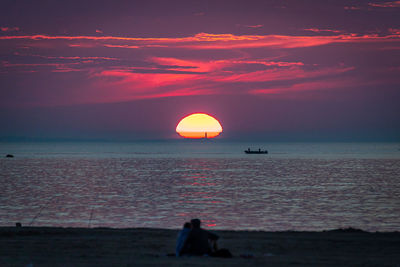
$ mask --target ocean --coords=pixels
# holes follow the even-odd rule
[[[108,142],[74,142],[0,143],[0,226],[12,226],[19,222],[26,226],[99,227],[127,228],[141,227],[177,229],[192,218],[201,218],[204,228],[213,229],[280,231],[288,230],[315,231],[352,227],[370,231],[400,231],[400,143],[260,143],[230,142],[214,139],[210,140],[181,140],[157,142],[118,143]],[[249,149],[266,149],[270,152],[265,155],[246,155],[243,150]],[[15,158],[6,158],[5,154],[13,154]]]

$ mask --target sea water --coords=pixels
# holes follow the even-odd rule
[[[0,226],[13,226],[17,221],[26,226],[101,227],[127,228],[132,227],[178,228],[192,218],[200,218],[207,229],[256,230],[276,231],[289,230],[323,230],[350,227],[371,231],[400,231],[400,143],[261,143],[227,142],[219,140],[182,140],[177,141],[131,143],[57,142],[19,143],[0,143]],[[246,155],[244,149],[268,149],[269,154]],[[13,154],[15,158],[5,158],[5,154]]]

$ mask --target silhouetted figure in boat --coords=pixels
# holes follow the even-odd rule
[[[261,150],[261,148],[260,148],[257,150],[253,150],[253,151],[249,148],[243,152],[247,153],[245,154],[268,154],[268,151],[266,150]]]
[[[216,242],[219,238],[219,236],[204,229],[200,228],[201,221],[198,219],[192,219],[191,222],[192,228],[184,245],[182,252],[182,254],[202,256],[203,255],[210,255],[217,250]],[[211,247],[210,242],[212,245]]]

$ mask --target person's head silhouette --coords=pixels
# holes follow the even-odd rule
[[[191,222],[193,228],[200,228],[201,222],[199,219],[192,219]]]

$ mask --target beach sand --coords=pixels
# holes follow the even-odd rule
[[[177,230],[155,229],[64,228],[36,227],[0,227],[0,266],[52,266],[224,266],[359,266],[400,266],[400,233],[370,233],[352,230],[344,231],[340,230],[321,232],[269,232],[247,231],[213,231],[220,236],[219,247],[229,249],[234,257],[229,259],[205,257],[186,257],[178,258],[165,256],[174,251]],[[250,255],[248,259],[239,255]]]

